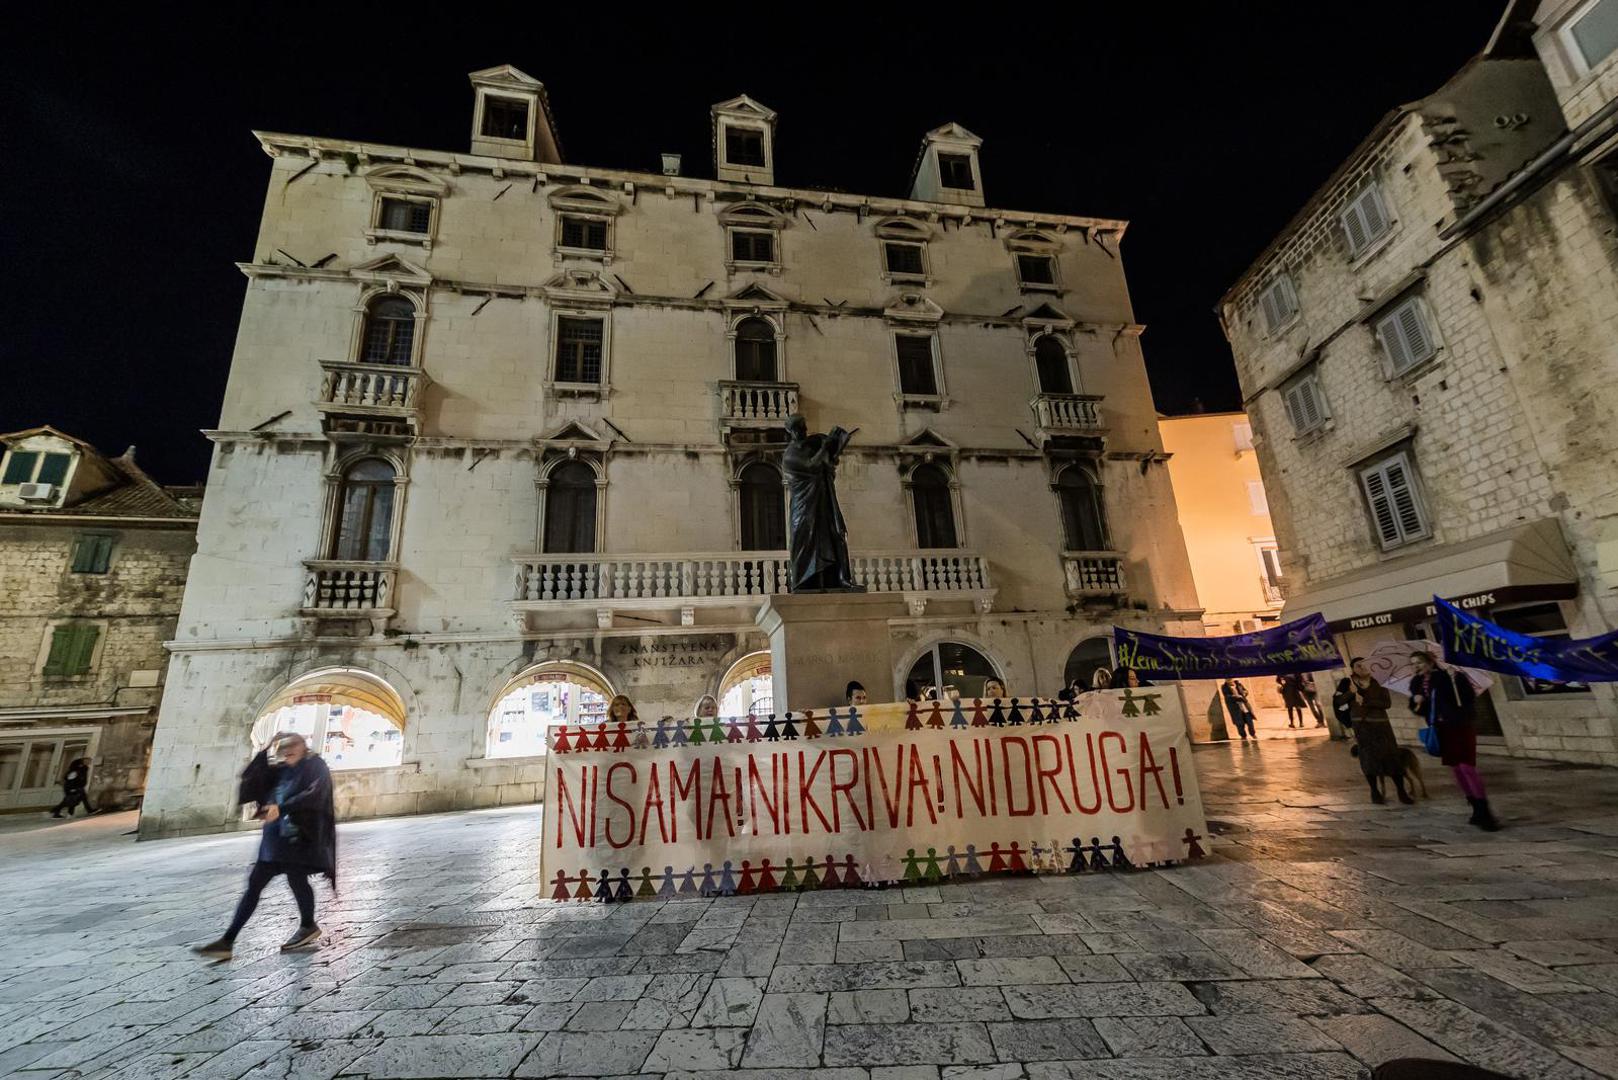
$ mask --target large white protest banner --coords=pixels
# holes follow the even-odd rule
[[[1078,872],[1174,862],[1204,854],[1206,825],[1179,697],[1172,689],[1142,688],[1084,694],[1074,703],[1035,699],[880,705],[748,718],[664,721],[651,725],[599,724],[553,731],[540,867],[547,893],[554,899],[607,900],[939,881],[949,877],[1022,872]]]

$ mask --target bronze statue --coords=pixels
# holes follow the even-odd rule
[[[835,427],[827,434],[808,434],[803,416],[793,414],[785,423],[788,443],[783,456],[783,467],[790,490],[790,592],[842,590],[856,591],[846,539],[846,525],[835,494],[835,474],[838,460],[854,432]]]

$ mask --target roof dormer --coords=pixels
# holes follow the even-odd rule
[[[563,159],[543,84],[513,66],[502,65],[470,73],[475,95],[471,140],[471,153],[495,157],[559,164]]]
[[[985,203],[979,162],[980,138],[958,124],[951,122],[931,131],[925,136],[913,179],[911,197],[916,200],[982,207]]]
[[[773,158],[773,134],[777,113],[745,95],[712,106],[716,176],[719,180],[768,185],[774,185]]]
[[[114,475],[91,445],[48,426],[43,426],[0,436],[0,510],[51,510],[73,503],[86,494],[106,488],[114,481]]]

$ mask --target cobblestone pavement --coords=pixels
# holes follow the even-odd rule
[[[1508,830],[1489,836],[1464,825],[1466,808],[1436,763],[1426,768],[1432,798],[1414,807],[1372,806],[1342,743],[1303,738],[1197,750],[1217,848],[1202,864],[1165,871],[983,881],[937,887],[602,906],[540,902],[534,855],[537,807],[345,825],[341,896],[318,887],[328,942],[314,954],[282,955],[274,948],[296,921],[284,884],[273,884],[231,963],[205,965],[184,948],[219,931],[243,881],[256,839],[239,835],[135,844],[132,814],[41,826],[41,818],[0,822],[0,1076],[165,1078],[485,1077],[732,1072],[769,1079],[815,1069],[838,1078],[1351,1078],[1392,1055],[1456,1056],[1522,1078],[1618,1076],[1618,771],[1486,759],[1483,770]]]

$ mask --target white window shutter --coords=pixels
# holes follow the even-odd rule
[[[1300,392],[1306,421],[1311,429],[1324,422],[1324,411],[1322,407],[1318,381],[1315,375],[1311,374],[1300,382]]]
[[[1365,221],[1368,238],[1373,240],[1387,231],[1389,224],[1378,190],[1375,186],[1370,186],[1363,191],[1359,199],[1362,215]]]
[[[1351,255],[1358,255],[1365,247],[1368,242],[1366,227],[1361,217],[1359,205],[1356,201],[1348,205],[1344,210],[1341,217],[1347,238]]]
[[[1266,330],[1273,331],[1280,325],[1281,319],[1276,301],[1274,286],[1261,293],[1260,302],[1266,325]]]
[[[1295,432],[1300,434],[1310,429],[1303,407],[1302,400],[1301,383],[1287,389],[1284,394],[1284,399],[1289,416]]]
[[[1378,324],[1378,335],[1388,356],[1394,373],[1402,372],[1410,367],[1414,362],[1409,351],[1397,313],[1383,317]]]
[[[1399,307],[1395,314],[1404,337],[1405,344],[1412,363],[1417,363],[1430,357],[1434,351],[1433,341],[1418,301],[1413,297]]]
[[[1410,480],[1408,459],[1401,454],[1386,463],[1383,467],[1392,510],[1397,519],[1402,540],[1408,541],[1426,536],[1428,532]]]
[[[1265,515],[1269,512],[1266,493],[1261,481],[1247,481],[1246,486],[1250,501],[1252,515]]]
[[[1383,548],[1395,547],[1400,541],[1399,525],[1389,496],[1386,478],[1382,467],[1375,467],[1361,472],[1361,477],[1370,508],[1373,521]]]

